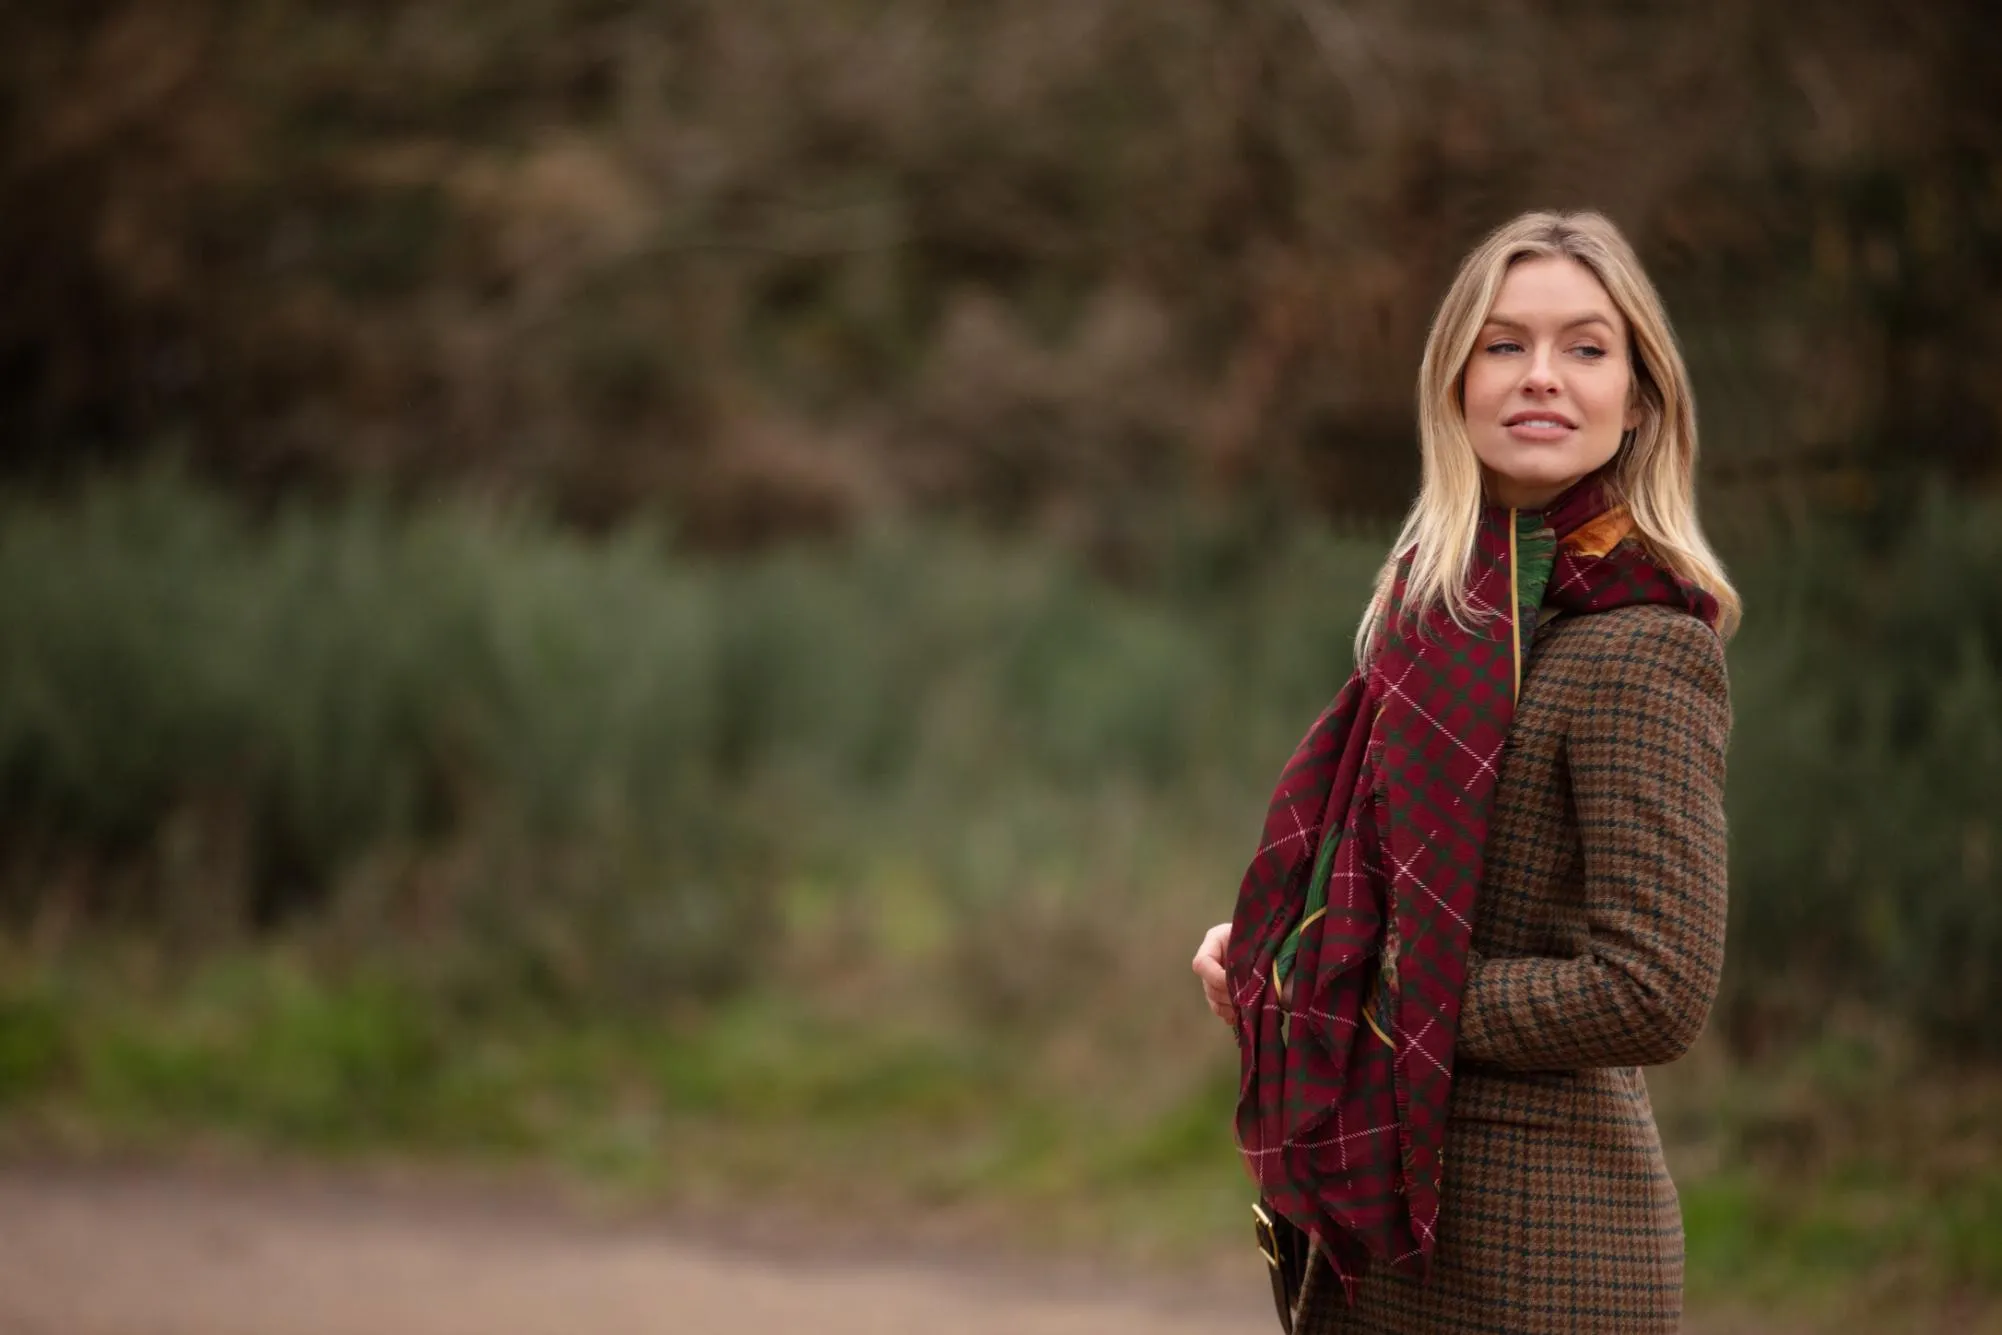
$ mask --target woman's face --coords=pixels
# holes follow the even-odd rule
[[[1492,503],[1520,508],[1537,509],[1612,458],[1624,431],[1638,424],[1639,412],[1632,402],[1632,377],[1625,320],[1592,271],[1569,258],[1534,258],[1517,262],[1508,272],[1471,353],[1462,377],[1462,402],[1468,431]]]

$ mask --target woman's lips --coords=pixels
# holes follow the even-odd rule
[[[1528,419],[1509,423],[1506,428],[1511,437],[1520,441],[1532,443],[1549,443],[1562,440],[1575,429],[1556,419]]]

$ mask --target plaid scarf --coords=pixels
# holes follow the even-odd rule
[[[1236,1140],[1266,1204],[1318,1238],[1348,1292],[1373,1261],[1422,1280],[1435,1243],[1444,1134],[1462,990],[1496,778],[1534,632],[1551,614],[1596,612],[1639,603],[1678,605],[1714,624],[1715,601],[1650,560],[1596,475],[1575,484],[1540,513],[1484,507],[1469,575],[1473,631],[1457,627],[1441,607],[1427,611],[1418,630],[1402,614],[1409,553],[1401,561],[1378,649],[1312,726],[1281,774],[1256,852],[1240,886],[1227,964],[1242,1056]]]

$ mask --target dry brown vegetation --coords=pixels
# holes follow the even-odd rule
[[[584,521],[665,506],[699,539],[736,544],[896,509],[945,507],[1104,539],[1190,497],[1382,514],[1411,483],[1408,393],[1426,318],[1456,256],[1485,227],[1526,206],[1600,206],[1627,226],[1669,295],[1703,391],[1714,473],[1853,497],[1855,477],[1916,463],[1992,479],[2001,456],[2001,143],[1984,56],[1995,22],[1973,1],[1623,6],[1311,0],[1102,0],[592,3],[522,0],[307,5],[299,0],[34,0],[1,16],[0,437],[11,469],[39,476],[171,444],[255,492],[357,481],[537,494]]]

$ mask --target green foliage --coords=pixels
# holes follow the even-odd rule
[[[37,1094],[60,1074],[64,1052],[64,1035],[61,1011],[50,997],[34,992],[0,995],[0,1110],[17,1099]]]
[[[1992,1021],[2002,1004],[2002,702],[2002,516],[1996,507],[1933,497],[1887,537],[1872,542],[1820,531],[1751,573],[1747,630],[1731,655],[1738,722],[1729,787],[1733,824],[1732,976],[1736,997],[1749,1006],[1866,1004],[1900,1017],[1945,1046],[2002,1057],[2002,1039]]]
[[[163,473],[50,509],[13,507],[0,531],[0,784],[9,904],[17,922],[58,909],[133,915],[198,943],[286,921],[323,922],[357,956],[387,949],[462,1004],[643,1005],[714,994],[775,968],[789,913],[854,916],[860,889],[782,905],[781,884],[873,882],[908,886],[905,919],[959,952],[951,986],[990,1014],[1023,1015],[1043,989],[1042,955],[1090,970],[1118,936],[1129,890],[1079,893],[1158,877],[1225,904],[1240,836],[1280,757],[1347,668],[1347,640],[1381,541],[1193,529],[1124,591],[1057,555],[910,530],[729,565],[690,561],[642,525],[590,542],[531,518],[452,507],[403,515],[372,504],[280,511],[259,522]],[[1811,1029],[1829,998],[1878,1007],[1942,1044],[1994,1054],[2002,959],[2002,529],[1990,507],[1935,498],[1884,539],[1810,529],[1744,565],[1750,617],[1730,653],[1737,718],[1732,757],[1734,908],[1725,1015],[1744,1042]]]
[[[405,523],[364,505],[326,517],[284,516],[259,529],[226,507],[158,477],[99,493],[66,513],[11,515],[0,543],[0,614],[22,631],[0,647],[0,783],[27,893],[71,850],[144,866],[140,901],[99,906],[174,921],[248,928],[330,905],[344,887],[351,907],[418,920],[432,914],[534,934],[537,898],[579,891],[563,908],[576,924],[616,885],[624,922],[597,926],[599,943],[660,937],[702,942],[709,975],[727,974],[728,941],[758,909],[754,885],[717,890],[719,832],[703,792],[720,745],[711,701],[730,671],[721,590],[655,566],[645,534],[589,551],[527,523],[478,522],[456,513]]]
[[[14,630],[0,646],[0,769],[8,906],[16,922],[64,907],[79,883],[86,916],[125,915],[201,942],[290,922],[324,921],[356,951],[401,950],[452,990],[628,1005],[711,992],[744,979],[771,938],[773,880],[827,847],[872,860],[871,822],[915,805],[919,823],[968,829],[983,805],[1027,782],[1055,796],[1136,784],[1138,792],[1186,792],[1220,770],[1249,795],[1344,670],[1339,635],[1298,637],[1228,589],[1191,594],[1187,607],[1114,591],[1067,561],[919,534],[886,534],[837,554],[778,553],[741,566],[689,562],[643,526],[589,543],[532,518],[446,508],[402,517],[376,504],[280,511],[259,522],[164,472],[102,487],[62,508],[11,507],[0,527],[0,616]],[[1274,556],[1326,588],[1330,607],[1357,607],[1372,556],[1308,543]],[[1063,859],[1085,839],[1088,821],[1067,820],[1045,853]]]
[[[279,961],[219,969],[202,975],[186,997],[176,1025],[148,1024],[131,1012],[80,1040],[80,1079],[91,1103],[123,1116],[184,1126],[248,1129],[281,1142],[323,1148],[420,1136],[425,1077],[439,1068],[445,1038],[414,996],[393,984],[363,979],[328,988]]]

